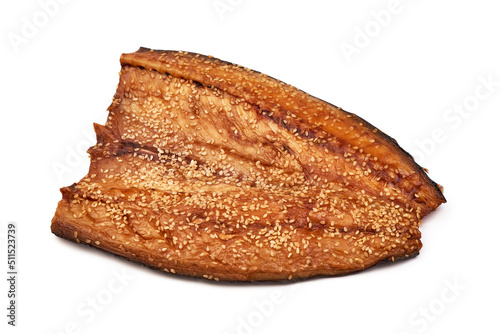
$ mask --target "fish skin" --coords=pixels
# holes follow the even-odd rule
[[[394,140],[361,118],[264,74],[208,56],[178,51],[164,51],[141,48],[136,53],[122,54],[120,80],[105,126],[95,124],[97,144],[89,149],[91,163],[88,175],[76,184],[61,189],[63,196],[52,222],[52,233],[69,240],[90,245],[157,269],[183,275],[231,281],[280,280],[342,274],[362,270],[384,261],[408,258],[417,255],[421,247],[419,225],[422,218],[446,201],[440,188]]]

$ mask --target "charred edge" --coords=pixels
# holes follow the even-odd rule
[[[307,140],[318,146],[326,148],[331,152],[337,155],[342,156],[347,153],[351,154],[351,158],[355,158],[358,164],[365,162],[368,168],[370,168],[376,177],[391,186],[397,186],[403,179],[398,173],[393,179],[385,170],[375,169],[375,164],[371,161],[364,161],[357,156],[356,152],[349,150],[349,145],[344,141],[328,133],[327,132],[328,138],[334,138],[337,144],[336,145],[330,141],[326,141],[325,138],[318,134],[322,129],[303,129],[298,122],[289,120],[285,122],[284,118],[279,116],[266,110],[260,112],[260,114],[290,132],[295,129],[297,134],[302,138]],[[403,193],[411,197],[418,189],[413,189],[407,190],[402,188]],[[312,179],[308,169],[304,168],[304,173],[307,179]],[[396,199],[395,202],[403,207],[405,203],[402,200]],[[397,142],[389,136],[387,136],[393,143],[397,145]],[[374,189],[372,194],[378,194],[378,190]],[[409,156],[407,152],[402,149],[400,151]],[[260,110],[258,106],[252,105],[259,110]],[[434,185],[435,183],[431,180]]]
[[[353,113],[346,112],[365,126],[366,126],[368,130],[373,132],[376,131],[383,141],[394,147],[407,158],[410,163],[413,164],[414,169],[418,170],[422,178],[428,182],[432,186],[435,191],[437,198],[443,203],[447,202],[445,197],[438,184],[432,180],[421,166],[414,160],[413,156],[401,147],[396,140],[388,135],[383,131],[377,128],[367,121]]]

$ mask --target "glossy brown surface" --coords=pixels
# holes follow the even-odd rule
[[[89,174],[76,184],[62,189],[63,196],[52,222],[52,231],[63,238],[97,247],[143,264],[169,272],[218,280],[277,280],[339,274],[362,270],[381,261],[400,259],[417,255],[421,247],[419,227],[421,218],[445,202],[440,189],[395,141],[362,119],[266,75],[210,57],[178,51],[155,51],[142,48],[135,53],[122,55],[120,80],[105,126],[95,125],[98,143],[90,149],[91,163]]]

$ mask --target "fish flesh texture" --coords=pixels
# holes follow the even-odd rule
[[[419,226],[422,218],[445,202],[441,189],[396,141],[361,118],[267,75],[208,56],[180,51],[165,51],[142,48],[136,52],[122,55],[120,79],[105,125],[94,124],[98,143],[89,149],[91,162],[89,173],[77,183],[61,189],[62,195],[50,228],[57,236],[82,244],[86,244],[166,272],[215,280],[241,281],[298,279],[321,275],[338,275],[362,270],[381,262],[408,258],[417,255],[421,247]]]

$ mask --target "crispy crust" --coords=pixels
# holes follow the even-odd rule
[[[52,232],[65,239],[87,244],[164,271],[209,279],[241,281],[294,279],[323,275],[336,275],[362,270],[382,261],[408,258],[416,255],[421,247],[418,226],[421,218],[445,202],[441,190],[395,141],[359,117],[263,74],[207,56],[175,51],[156,51],[142,48],[135,53],[122,55],[120,80],[105,126],[95,125],[97,145],[89,149],[91,160],[90,173],[77,184],[61,189],[63,196],[52,222]]]

